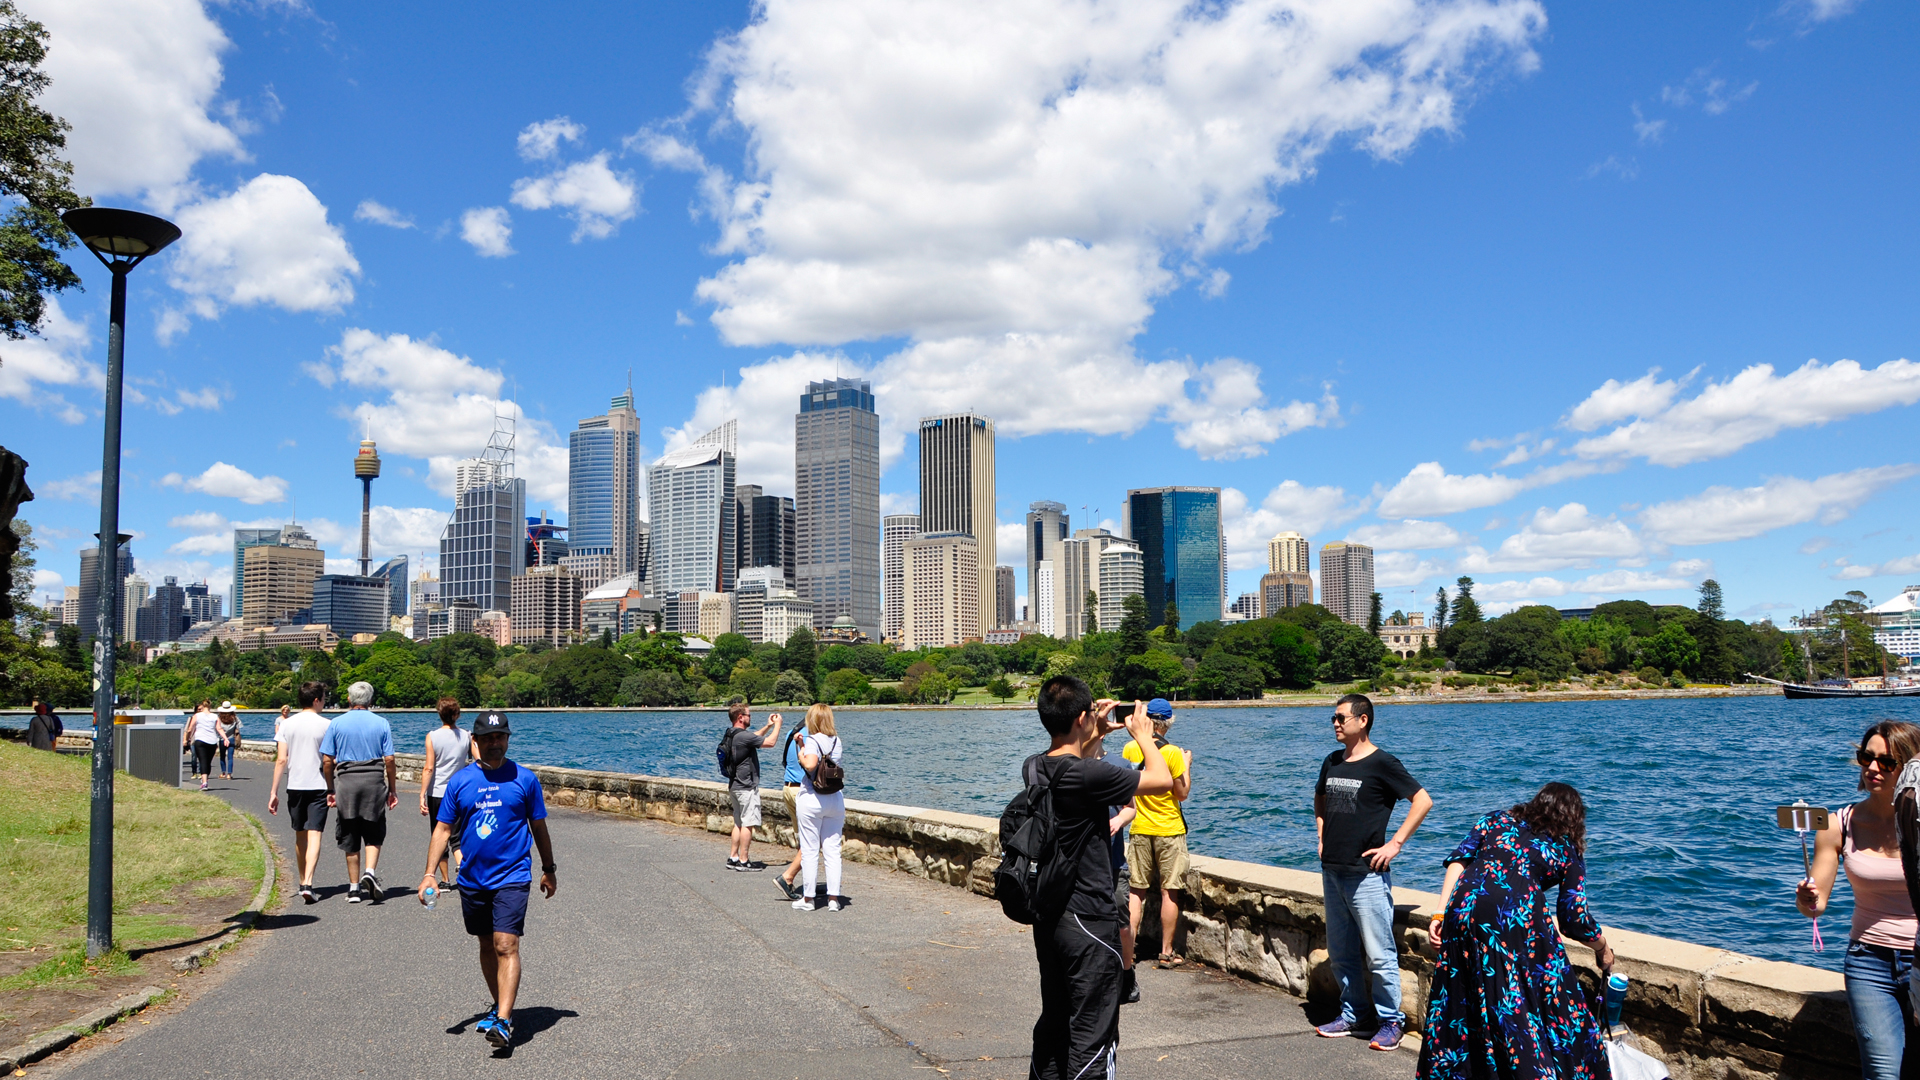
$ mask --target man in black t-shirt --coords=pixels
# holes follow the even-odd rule
[[[1365,695],[1349,694],[1338,700],[1333,716],[1334,736],[1343,746],[1324,759],[1315,789],[1314,804],[1322,866],[1329,958],[1342,994],[1340,1017],[1316,1029],[1321,1036],[1344,1037],[1374,1028],[1370,1048],[1385,1051],[1397,1050],[1404,1027],[1398,954],[1394,933],[1390,865],[1434,804],[1397,758],[1372,744],[1373,704]],[[1384,833],[1397,800],[1409,799],[1410,809],[1391,841]]]
[[[1063,912],[1055,919],[1035,923],[1033,933],[1040,974],[1042,1010],[1034,1029],[1030,1076],[1042,1080],[1070,1080],[1112,1074],[1117,1048],[1122,962],[1119,931],[1123,919],[1115,901],[1114,868],[1109,849],[1109,808],[1141,795],[1163,794],[1173,789],[1172,773],[1159,753],[1147,753],[1142,771],[1118,768],[1103,761],[1101,739],[1122,726],[1111,701],[1094,702],[1086,684],[1068,675],[1049,679],[1036,698],[1041,720],[1052,740],[1049,752],[1029,758],[1022,769],[1025,784],[1040,778],[1051,788],[1055,822],[1054,859],[1073,874],[1073,884]],[[1124,726],[1143,750],[1153,748],[1153,726],[1138,702]]]

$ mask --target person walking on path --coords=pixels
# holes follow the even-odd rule
[[[276,757],[268,805],[269,815],[278,815],[282,781],[286,786],[286,803],[295,840],[295,860],[300,882],[299,893],[304,903],[310,905],[319,901],[313,883],[329,811],[329,784],[323,772],[320,745],[330,725],[320,711],[326,704],[326,684],[311,680],[298,688],[297,697],[302,711],[280,721],[275,732]]]
[[[555,858],[547,826],[543,790],[536,775],[507,758],[511,727],[505,713],[489,712],[477,718],[472,738],[481,755],[475,768],[463,768],[452,777],[441,800],[418,895],[424,905],[437,895],[435,874],[457,829],[462,853],[458,873],[465,930],[478,939],[480,967],[493,1003],[475,1027],[496,1048],[513,1045],[512,1017],[521,977],[520,945],[532,881],[530,847],[537,846],[541,862],[540,890],[550,900],[557,891]]]
[[[219,756],[222,779],[233,780],[233,771],[236,755],[242,738],[243,724],[240,715],[235,711],[218,714]]]
[[[1041,784],[1050,790],[1053,849],[1043,862],[1066,877],[1063,908],[1041,912],[1032,929],[1040,977],[1041,1012],[1033,1030],[1030,1077],[1040,1080],[1077,1080],[1114,1075],[1122,985],[1121,914],[1116,905],[1108,807],[1173,790],[1173,779],[1164,755],[1146,753],[1141,771],[1119,768],[1102,761],[1102,739],[1121,727],[1115,701],[1095,702],[1083,681],[1064,675],[1047,680],[1036,697],[1037,711],[1052,744],[1046,752],[1029,757],[1022,766],[1022,781],[1029,789]],[[1124,726],[1141,747],[1151,745],[1153,726],[1138,702]]]
[[[394,750],[389,721],[368,710],[374,693],[372,685],[361,680],[348,687],[349,710],[332,719],[318,747],[329,789],[328,804],[336,809],[335,842],[345,857],[349,882],[348,903],[358,903],[365,899],[377,904],[385,899],[377,873],[379,854],[387,833],[387,812],[398,804]],[[362,870],[362,850],[366,861]]]
[[[1854,899],[1849,942],[1842,970],[1865,1080],[1898,1080],[1920,1076],[1920,1039],[1908,1007],[1916,931],[1920,929],[1906,883],[1894,813],[1894,788],[1907,762],[1920,754],[1920,727],[1904,722],[1880,721],[1868,728],[1855,755],[1859,768],[1858,786],[1867,796],[1830,816],[1828,828],[1817,835],[1811,875],[1797,886],[1796,905],[1802,914],[1816,919],[1825,913],[1839,868],[1844,865]]]
[[[795,829],[795,855],[776,880],[790,900],[798,900],[802,895],[799,884],[802,860],[798,835],[799,821],[797,801],[806,773],[799,760],[799,746],[808,733],[806,725],[803,721],[795,726],[783,742],[782,798]]]
[[[214,756],[220,741],[218,731],[221,718],[203,707],[192,716],[183,730],[182,749],[192,749],[192,775],[199,780],[199,790],[206,790],[209,776],[212,772]],[[237,711],[232,703],[228,701],[221,704],[219,712],[223,714]]]
[[[1156,887],[1161,891],[1160,915],[1161,935],[1157,966],[1163,969],[1179,967],[1185,960],[1174,948],[1181,898],[1190,861],[1187,845],[1187,827],[1180,804],[1188,798],[1191,788],[1191,753],[1168,742],[1166,737],[1174,718],[1171,703],[1165,698],[1153,698],[1145,708],[1154,730],[1153,744],[1165,758],[1174,779],[1173,789],[1166,794],[1141,796],[1134,800],[1136,810],[1127,861],[1130,867],[1129,896],[1129,938],[1137,937],[1146,902]],[[1122,749],[1124,759],[1137,765],[1145,760],[1139,744],[1129,742]]]
[[[425,737],[425,760],[421,770],[420,813],[429,819],[430,832],[437,828],[437,815],[448,781],[477,754],[470,735],[458,726],[461,708],[456,698],[443,697],[436,703],[441,725]],[[444,890],[451,879],[446,858],[437,865],[439,888]],[[459,857],[458,837],[454,837],[448,857],[457,871]]]
[[[282,704],[279,714],[275,720],[275,735],[277,739],[280,728],[280,725],[290,716],[291,712],[290,706]]]
[[[824,861],[828,911],[837,912],[845,907],[841,886],[841,846],[846,813],[844,791],[820,792],[815,785],[822,760],[841,763],[843,749],[836,731],[832,709],[823,703],[809,706],[805,721],[806,732],[798,753],[803,771],[802,790],[797,799],[800,854],[802,861],[803,889],[792,905],[797,909],[813,911],[819,862]]]
[[[1597,1080],[1611,1074],[1598,1020],[1587,1006],[1561,940],[1561,934],[1591,944],[1603,974],[1611,973],[1614,955],[1589,907],[1584,886],[1585,806],[1578,792],[1568,784],[1545,784],[1530,802],[1483,816],[1448,858],[1440,907],[1428,930],[1437,954],[1417,1072],[1418,1080],[1467,1080],[1488,1076],[1572,1080]],[[1543,893],[1558,886],[1557,929]]]
[[[1391,864],[1431,809],[1434,801],[1397,758],[1374,745],[1370,737],[1374,719],[1374,705],[1365,695],[1349,694],[1339,699],[1333,714],[1334,737],[1343,745],[1323,761],[1313,797],[1326,910],[1328,950],[1341,994],[1340,1016],[1316,1029],[1323,1037],[1344,1037],[1374,1030],[1368,1046],[1379,1051],[1397,1051],[1404,1030],[1399,963],[1394,933]],[[1403,798],[1411,802],[1406,817],[1390,841],[1384,833],[1396,803]]]
[[[58,721],[48,706],[39,700],[35,700],[32,705],[33,711],[28,730],[28,740],[30,748],[54,752],[58,735]]]
[[[737,699],[728,705],[731,726],[722,745],[734,820],[728,862],[728,869],[740,871],[762,871],[766,864],[751,860],[749,853],[754,831],[762,822],[759,787],[760,773],[759,749],[777,746],[781,717],[779,713],[771,714],[768,723],[756,731],[749,731],[750,709],[744,701]]]

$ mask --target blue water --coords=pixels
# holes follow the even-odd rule
[[[1910,700],[1793,702],[1767,697],[1648,701],[1382,706],[1375,727],[1376,742],[1400,758],[1437,801],[1433,812],[1395,865],[1395,884],[1437,892],[1446,856],[1479,814],[1524,800],[1546,781],[1563,780],[1581,789],[1589,808],[1589,889],[1598,915],[1605,924],[1837,970],[1840,950],[1811,953],[1808,923],[1792,906],[1793,885],[1802,875],[1798,841],[1775,826],[1774,807],[1800,799],[1834,809],[1858,797],[1852,751],[1864,728],[1881,717],[1920,721],[1920,703]],[[1326,707],[1270,709],[1196,709],[1180,713],[1170,738],[1195,754],[1193,796],[1184,807],[1195,852],[1252,862],[1316,870],[1311,793],[1320,760],[1335,747]],[[1016,789],[1019,761],[1047,743],[1031,711],[842,711],[837,722],[847,747],[847,791],[854,798],[996,816]],[[713,751],[725,719],[717,712],[518,713],[512,756],[533,763],[707,779],[717,778]],[[1842,876],[1822,931],[1830,943],[1844,942],[1852,904]],[[418,752],[432,715],[411,712],[392,716],[400,750]],[[269,737],[270,717],[247,717],[248,737]],[[778,752],[763,751],[765,781],[778,783]],[[790,723],[805,710],[783,710]]]

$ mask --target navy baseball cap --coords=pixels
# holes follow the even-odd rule
[[[510,727],[507,715],[498,711],[488,711],[477,718],[473,726],[472,735],[477,736],[488,734],[510,734]]]
[[[1146,710],[1148,717],[1154,719],[1171,719],[1173,715],[1173,707],[1167,699],[1156,697],[1148,702]]]

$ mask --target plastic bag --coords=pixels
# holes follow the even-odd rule
[[[1638,1048],[1637,1039],[1629,1032],[1622,1030],[1619,1035],[1608,1037],[1605,1041],[1613,1080],[1670,1080],[1671,1074],[1664,1064]]]

